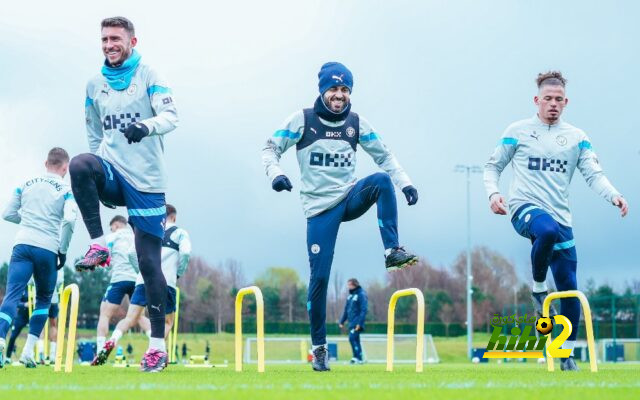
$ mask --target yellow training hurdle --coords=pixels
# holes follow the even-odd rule
[[[69,321],[69,329],[67,341],[65,368],[66,373],[72,372],[75,350],[76,333],[79,301],[79,287],[75,284],[70,284],[64,288],[60,296],[60,308],[57,337],[57,349],[54,369],[55,373],[61,371],[64,348],[65,334],[67,322],[67,313],[69,309],[69,303],[71,302]]]
[[[264,372],[265,368],[264,335],[264,304],[261,290],[256,286],[251,286],[240,289],[236,296],[235,307],[235,368],[237,372],[241,372],[243,360],[242,347],[242,305],[244,296],[248,294],[254,294],[256,299],[257,345],[258,372]]]
[[[395,309],[397,301],[400,297],[411,296],[415,296],[417,301],[418,308],[417,313],[417,333],[416,337],[417,341],[416,356],[416,372],[423,372],[424,334],[424,328],[425,306],[423,293],[417,287],[395,291],[390,300],[388,310],[387,346],[387,371],[393,371],[394,353],[394,335]]]
[[[168,363],[176,363],[178,350],[175,348],[178,344],[177,338],[178,338],[179,307],[180,305],[180,289],[176,286],[176,309],[174,317],[174,321],[172,329],[169,333],[167,340],[168,344]]]
[[[591,371],[593,372],[597,372],[597,360],[593,329],[591,311],[587,298],[581,291],[575,290],[570,291],[552,292],[545,299],[543,305],[543,317],[548,317],[551,301],[558,299],[575,297],[579,299],[583,310],[585,323]],[[547,361],[548,371],[554,371],[554,359],[547,354]],[[547,342],[551,342],[551,333],[548,333],[549,338]]]

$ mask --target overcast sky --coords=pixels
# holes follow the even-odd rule
[[[153,65],[171,82],[180,117],[180,127],[165,138],[170,183],[167,198],[179,211],[178,223],[191,233],[195,254],[217,263],[231,257],[240,260],[249,279],[270,266],[291,266],[307,280],[306,225],[299,199],[299,174],[294,150],[284,155],[282,165],[294,184],[293,193],[275,193],[265,175],[259,158],[263,144],[289,114],[312,104],[317,94],[317,71],[322,63],[335,60],[345,63],[354,73],[353,109],[371,122],[409,174],[420,193],[420,203],[410,208],[399,194],[400,242],[436,265],[449,266],[465,245],[465,179],[452,171],[456,163],[484,165],[507,124],[533,115],[536,73],[557,68],[569,79],[565,120],[587,131],[610,180],[630,200],[631,214],[622,221],[617,210],[588,189],[578,171],[570,191],[579,261],[578,277],[581,284],[590,277],[622,287],[626,281],[639,278],[640,238],[639,141],[638,17],[640,9],[635,1],[289,1],[180,2],[170,1],[48,2],[6,2],[0,14],[0,202],[3,208],[15,187],[42,170],[46,152],[53,146],[64,146],[72,155],[88,151],[84,122],[85,84],[100,69],[102,61],[99,21],[106,16],[124,15],[135,23],[143,62]],[[383,251],[373,209],[357,221],[342,224],[333,265],[344,277],[355,276],[364,281],[385,277]],[[473,244],[490,246],[515,262],[522,279],[530,280],[529,242],[515,233],[508,219],[490,214],[480,175],[475,175],[471,184]],[[17,227],[3,221],[0,233],[0,260],[8,260]],[[86,229],[79,219],[69,252],[73,257],[83,254],[89,241]],[[378,169],[365,152],[359,150],[358,177],[363,177]],[[505,193],[511,173],[505,173],[502,183]]]

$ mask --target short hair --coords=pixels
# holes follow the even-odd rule
[[[166,213],[167,217],[174,215],[177,215],[177,211],[175,207],[174,206],[170,204],[166,204]]]
[[[114,17],[106,18],[101,21],[101,28],[110,27],[120,27],[125,29],[131,37],[135,37],[135,29],[133,23],[129,19],[119,16]]]
[[[359,281],[355,278],[350,278],[348,281],[348,283],[350,283],[354,285],[355,287],[359,287],[360,286]]]
[[[545,73],[539,73],[536,80],[536,84],[539,89],[546,85],[559,86],[566,87],[567,80],[561,75],[563,74],[559,71],[549,71]]]
[[[69,156],[67,152],[63,149],[59,147],[53,147],[49,152],[47,158],[47,164],[54,167],[59,167],[69,162]]]
[[[111,220],[109,225],[111,225],[117,222],[118,222],[122,223],[126,225],[127,223],[127,219],[121,215],[115,215]]]

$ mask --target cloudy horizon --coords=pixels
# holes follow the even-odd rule
[[[610,180],[630,202],[630,216],[621,220],[618,210],[592,192],[577,171],[570,193],[578,255],[578,278],[582,286],[588,278],[623,289],[625,282],[639,279],[637,229],[640,225],[638,171],[640,141],[633,129],[639,125],[637,90],[639,86],[637,42],[640,29],[635,19],[640,8],[635,2],[551,1],[370,2],[358,1],[191,2],[145,1],[87,5],[76,0],[34,5],[16,2],[4,5],[0,20],[0,53],[3,57],[0,79],[0,156],[4,172],[0,178],[0,207],[4,208],[16,186],[42,171],[46,152],[53,146],[62,146],[73,155],[88,151],[84,121],[85,84],[102,66],[98,23],[106,16],[123,15],[135,22],[142,62],[152,65],[172,84],[181,126],[166,137],[165,151],[169,173],[167,200],[178,208],[178,224],[191,232],[194,254],[216,264],[230,258],[240,261],[249,280],[271,266],[291,266],[306,280],[309,274],[306,246],[306,225],[299,199],[299,173],[294,149],[283,155],[282,166],[294,185],[292,193],[274,193],[261,165],[261,150],[266,139],[295,111],[312,105],[317,95],[317,72],[322,63],[333,60],[344,62],[354,73],[353,110],[366,117],[399,160],[420,192],[419,204],[409,207],[398,189],[400,242],[436,266],[450,266],[466,245],[466,185],[464,175],[453,172],[456,164],[484,165],[505,127],[514,121],[534,116],[535,77],[539,71],[561,70],[568,79],[566,121],[586,131]],[[472,244],[492,248],[514,262],[521,280],[530,282],[530,243],[516,234],[507,218],[490,214],[480,173],[471,180]],[[344,276],[356,276],[364,282],[385,277],[383,251],[373,208],[364,217],[341,226],[333,266]],[[8,261],[17,227],[3,221],[0,237],[0,262]],[[69,252],[71,258],[83,254],[89,241],[85,226],[79,219]],[[358,178],[379,170],[365,152],[358,151]],[[506,195],[510,174],[506,171],[500,185]],[[105,228],[112,213],[107,213],[102,221]]]

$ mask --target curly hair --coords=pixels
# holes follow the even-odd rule
[[[550,85],[566,87],[567,80],[561,75],[563,74],[559,71],[549,71],[545,73],[539,73],[536,80],[537,87],[540,88],[544,85]]]

